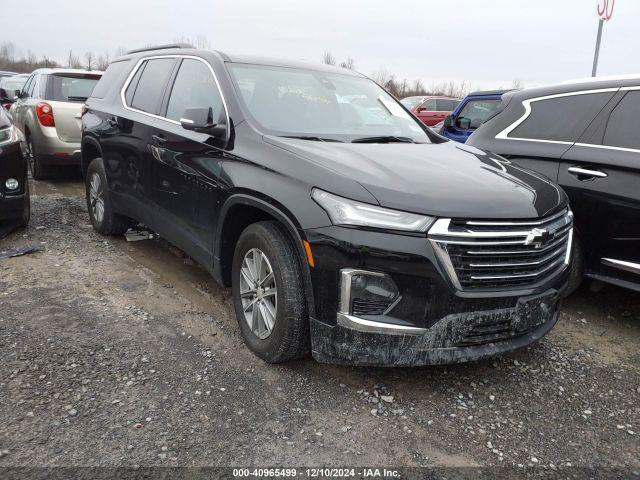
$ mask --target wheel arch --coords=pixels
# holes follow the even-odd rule
[[[214,255],[218,280],[225,286],[231,286],[231,268],[235,246],[240,235],[247,226],[258,221],[273,220],[281,224],[289,235],[296,250],[300,262],[307,301],[308,312],[311,317],[315,317],[315,310],[310,268],[304,247],[302,230],[292,214],[284,207],[280,205],[272,199],[260,196],[256,193],[241,192],[231,195],[225,202],[221,209],[215,235]]]
[[[102,157],[102,152],[101,147],[98,141],[91,137],[86,137],[82,139],[81,150],[81,166],[83,177],[86,176],[86,173],[91,160]]]

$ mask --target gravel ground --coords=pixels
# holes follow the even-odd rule
[[[44,250],[0,262],[0,466],[206,466],[213,465],[294,466],[417,466],[444,467],[505,466],[521,470],[534,466],[547,471],[570,467],[619,467],[632,474],[640,469],[640,294],[608,286],[594,293],[586,286],[566,301],[559,325],[538,345],[497,359],[454,366],[395,369],[352,368],[321,365],[310,359],[277,366],[264,364],[242,346],[228,290],[218,287],[207,274],[179,251],[156,240],[128,243],[122,238],[104,238],[94,233],[88,222],[81,183],[77,179],[33,183],[33,218],[29,227],[0,241],[0,249],[35,244]]]

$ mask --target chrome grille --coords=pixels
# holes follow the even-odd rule
[[[557,275],[569,264],[572,238],[573,214],[567,209],[548,217],[530,221],[438,219],[431,228],[428,236],[442,264],[456,287],[462,290],[524,288],[541,283]]]

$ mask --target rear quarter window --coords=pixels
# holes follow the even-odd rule
[[[629,91],[622,99],[611,113],[607,125],[602,145],[640,150],[640,135],[638,132],[638,125],[640,122],[640,91]]]
[[[127,59],[122,61],[114,62],[109,65],[101,78],[93,90],[91,97],[101,99],[106,97],[108,93],[122,83],[123,78],[129,67],[131,62]]]
[[[566,96],[531,102],[531,113],[521,124],[508,134],[508,138],[515,138],[556,141],[575,142],[615,93],[616,92],[603,92],[605,93],[583,94]]]
[[[153,114],[158,114],[164,91],[175,63],[175,58],[164,58],[160,59],[151,59],[147,61],[137,83],[131,102],[131,107],[141,111]],[[127,97],[129,92],[127,89]]]

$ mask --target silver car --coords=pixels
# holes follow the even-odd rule
[[[23,133],[25,141],[25,151],[28,156],[30,169],[34,180],[47,177],[53,167],[61,165],[80,165],[81,117],[83,105],[102,75],[102,72],[70,69],[38,69],[31,74],[10,111],[15,125]]]

